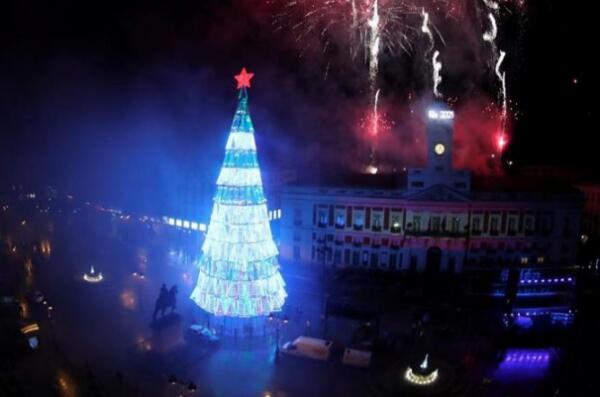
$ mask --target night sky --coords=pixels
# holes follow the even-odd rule
[[[261,165],[265,171],[289,167],[316,170],[322,167],[348,169],[368,150],[359,128],[361,115],[370,106],[365,61],[349,59],[343,40],[335,42],[324,52],[314,46],[303,53],[302,46],[319,38],[309,36],[298,45],[290,28],[277,30],[273,15],[282,7],[279,1],[223,0],[165,1],[4,1],[0,7],[0,130],[3,134],[0,148],[2,181],[57,185],[90,198],[126,204],[145,201],[177,186],[192,175],[205,174],[214,179],[222,160],[224,144],[236,103],[234,75],[244,66],[256,74],[250,94],[250,106],[257,133]],[[596,88],[594,16],[587,1],[528,1],[522,14],[507,15],[500,29],[499,46],[508,50],[506,65],[510,98],[518,104],[518,119],[513,122],[510,147],[505,155],[519,163],[546,163],[595,167],[596,149],[593,145],[597,128],[590,125],[596,114],[592,92]],[[485,70],[485,55],[476,46],[482,28],[467,15],[463,20],[437,18],[436,24],[446,39],[442,89],[447,98],[458,98],[456,112],[466,118],[461,147],[469,146],[470,153],[486,151],[480,142],[487,124],[473,115],[494,96],[489,70]],[[422,111],[430,96],[417,41],[413,54],[382,54],[378,83],[382,91],[382,106],[392,126],[384,140],[388,152],[383,155],[397,159],[399,166],[422,162],[422,120],[408,110]]]

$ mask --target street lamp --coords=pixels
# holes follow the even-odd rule
[[[268,317],[269,322],[275,322],[276,330],[276,341],[275,360],[276,364],[279,360],[279,356],[280,336],[280,330],[282,323],[287,324],[289,320],[287,315],[282,316],[277,313],[270,313]]]
[[[326,291],[326,275],[327,257],[328,251],[332,248],[327,245],[327,235],[325,234],[320,242],[318,250],[322,255],[321,280],[321,299],[322,297],[321,307],[322,317],[325,316],[326,308],[326,303],[327,299],[325,289]]]
[[[146,277],[144,273],[142,272],[134,271],[132,274],[133,277],[137,286],[139,302],[140,312],[144,313],[143,296],[143,290],[142,292],[143,283]]]

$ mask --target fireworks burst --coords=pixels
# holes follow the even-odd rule
[[[411,39],[417,31],[409,19],[411,15],[417,15],[419,10],[412,1],[392,0],[281,0],[282,6],[274,16],[274,24],[277,30],[284,30],[290,28],[297,42],[302,46],[301,55],[316,45],[320,46],[323,53],[327,53],[333,43],[346,49],[353,59],[357,59],[362,53],[369,64],[369,71],[376,67],[377,57],[380,49],[384,49],[395,55],[402,51],[409,52],[412,48]],[[316,37],[317,41],[307,39],[311,36]]]
[[[488,14],[488,18],[490,22],[490,29],[483,34],[483,40],[492,44],[495,45],[495,41],[497,36],[498,30],[496,20],[493,14],[491,12]]]
[[[423,8],[422,7],[421,14],[423,19],[422,20],[421,32],[427,35],[427,36],[429,40],[430,44],[429,48],[427,52],[431,52],[433,50],[434,46],[434,37],[429,25],[429,13]]]
[[[498,142],[497,146],[499,151],[502,152],[506,144],[505,133],[508,115],[508,98],[506,80],[506,72],[501,69],[506,56],[506,52],[497,48],[496,39],[498,35],[498,26],[495,14],[499,13],[500,7],[500,2],[491,0],[481,0],[489,10],[488,17],[490,25],[489,30],[485,31],[482,37],[484,41],[490,44],[492,48],[491,53],[490,63],[493,67],[494,73],[498,80],[499,91],[497,96],[501,105],[501,127],[502,131],[499,134]],[[521,6],[525,3],[521,0]],[[506,4],[508,1],[504,1]]]
[[[414,51],[413,44],[420,34],[427,34],[430,45],[424,56],[429,59],[429,55],[434,49],[434,35],[444,42],[443,37],[432,22],[432,17],[426,10],[433,12],[440,18],[462,19],[467,16],[469,5],[474,6],[490,20],[491,28],[484,33],[484,41],[494,42],[498,33],[497,18],[503,14],[521,10],[525,7],[525,0],[268,0],[274,5],[273,22],[276,31],[290,31],[300,47],[301,56],[312,49],[316,49],[327,56],[338,52],[333,48],[340,49],[350,55],[353,60],[363,57],[369,69],[369,80],[373,79],[379,67],[379,56],[383,51],[396,56]]]
[[[268,0],[278,4],[272,18],[276,31],[289,30],[300,48],[300,57],[310,51],[322,54],[325,64],[325,79],[330,72],[333,59],[344,54],[356,65],[366,65],[365,81],[370,98],[369,115],[362,119],[359,128],[364,128],[370,140],[369,151],[370,165],[374,167],[378,136],[391,125],[380,112],[381,91],[378,85],[382,54],[386,53],[386,59],[414,53],[421,46],[416,46],[417,40],[426,39],[428,44],[421,55],[429,67],[424,70],[431,80],[433,94],[437,98],[443,97],[440,91],[443,48],[435,44],[447,45],[444,38],[433,22],[445,21],[452,23],[469,23],[481,28],[479,38],[489,54],[486,64],[491,76],[497,83],[495,116],[499,117],[500,130],[495,137],[495,145],[500,154],[509,142],[507,129],[509,108],[515,106],[508,97],[505,61],[508,57],[506,48],[499,49],[500,24],[505,15],[524,12],[526,0]]]
[[[372,117],[372,135],[376,136],[378,134],[379,124],[379,111],[378,107],[380,90],[378,89],[375,94],[374,101]]]
[[[506,55],[506,52],[500,50],[500,54],[496,63],[495,68],[495,73],[500,83],[500,94],[502,109],[502,116],[505,124],[507,116],[507,99],[506,76],[506,72],[501,70],[502,65]]]
[[[485,117],[495,125],[494,130],[491,136],[492,143],[491,147],[494,151],[489,155],[498,156],[502,156],[510,141],[510,135],[507,128],[507,121],[506,112],[507,114],[506,104],[499,105],[494,102],[491,102],[481,110]]]
[[[380,19],[378,7],[378,0],[375,0],[372,9],[372,16],[368,21],[369,32],[370,30],[368,49],[369,47],[369,76],[371,84],[371,90],[373,91],[375,87],[375,81],[377,76],[379,60],[380,38]],[[378,89],[375,100],[375,108],[376,106],[379,91]]]
[[[379,109],[379,89],[375,96],[375,104],[367,110],[364,117],[360,119],[359,128],[363,133],[361,135],[370,139],[377,136],[391,131],[392,125],[386,114],[386,112]]]
[[[433,95],[437,98],[441,97],[438,87],[442,80],[441,75],[442,64],[438,58],[440,53],[436,49],[431,59]],[[423,7],[421,13],[422,19],[421,32],[427,36],[430,45],[423,55],[426,60],[435,47],[435,41],[431,26],[429,14]],[[442,41],[443,43],[443,37],[438,34]]]
[[[368,135],[368,139],[370,143],[369,158],[368,164],[366,169],[368,173],[374,173],[373,170],[377,170],[377,165],[378,161],[377,156],[377,145],[379,134],[391,131],[391,123],[383,113],[379,110],[379,103],[380,89],[377,89],[374,95],[372,107],[365,118],[361,120],[359,128],[362,130],[367,131]]]

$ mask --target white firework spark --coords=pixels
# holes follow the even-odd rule
[[[490,29],[483,34],[483,40],[490,43],[495,43],[496,38],[498,33],[498,30],[496,20],[493,14],[491,12],[488,14],[488,18],[490,21]]]
[[[370,30],[369,41],[369,76],[371,84],[371,89],[374,90],[375,86],[375,82],[378,72],[379,59],[380,41],[380,19],[378,7],[378,0],[375,0],[372,8],[372,17],[368,21],[368,25]]]
[[[508,100],[506,80],[506,72],[501,69],[506,56],[506,52],[497,48],[496,39],[498,35],[498,26],[494,12],[498,13],[499,7],[499,3],[491,0],[482,0],[486,6],[491,10],[488,15],[488,18],[490,22],[490,29],[484,32],[482,37],[484,41],[489,43],[492,47],[492,57],[490,61],[494,66],[494,71],[499,83],[499,89],[498,96],[501,106],[501,119],[502,131],[505,131],[508,114]]]
[[[492,10],[499,10],[499,5],[496,1],[490,0],[482,0],[486,7]]]
[[[380,90],[379,88],[376,92],[374,97],[373,114],[372,131],[373,135],[377,135],[378,132],[379,120],[378,106]]]
[[[272,16],[276,31],[289,28],[293,34],[296,41],[301,47],[301,55],[318,44],[322,53],[326,54],[331,45],[345,46],[353,60],[363,54],[371,72],[377,68],[379,60],[375,60],[384,49],[393,54],[412,51],[412,38],[418,30],[412,25],[411,16],[418,14],[417,0],[270,0],[274,3],[282,3],[282,8]],[[309,36],[317,37],[319,40],[308,40]]]
[[[441,73],[442,67],[442,63],[438,59],[439,55],[439,51],[436,50],[433,55],[432,59],[433,73],[433,92],[436,98],[440,98],[441,94],[438,88],[442,80]]]
[[[429,39],[430,45],[428,52],[432,51],[434,46],[434,39],[433,34],[429,26],[429,16],[428,12],[425,11],[425,8],[422,8],[421,11],[422,21],[421,32],[427,35],[428,39]]]
[[[351,0],[351,6],[352,22],[350,26],[350,30],[349,35],[355,38],[350,40],[350,51],[352,58],[356,58],[359,46],[358,47],[356,37],[359,31],[358,11],[356,3],[356,0]]]
[[[441,75],[442,63],[438,60],[439,55],[439,51],[436,50],[431,58],[432,78],[432,83],[433,93],[436,98],[442,97],[438,87],[442,80]],[[427,59],[435,47],[435,42],[432,30],[431,30],[429,13],[422,7],[421,12],[422,19],[421,32],[423,33],[428,37],[429,45],[428,49],[424,52],[424,58]]]
[[[495,66],[495,73],[498,78],[500,82],[501,89],[501,93],[500,97],[502,105],[502,116],[503,128],[504,130],[504,125],[506,121],[507,113],[507,97],[506,76],[506,72],[501,70],[502,65],[506,55],[506,52],[501,50],[499,55],[498,60]]]

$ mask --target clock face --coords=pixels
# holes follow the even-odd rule
[[[434,150],[437,155],[442,155],[445,151],[445,146],[443,144],[439,143],[434,146]]]

